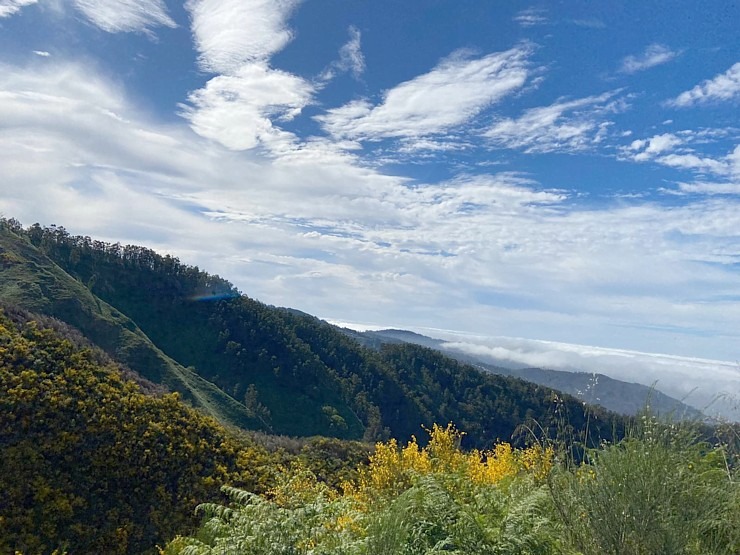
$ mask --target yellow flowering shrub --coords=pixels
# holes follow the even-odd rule
[[[376,495],[395,495],[411,486],[415,477],[433,474],[439,476],[447,474],[467,476],[473,483],[481,485],[492,485],[521,474],[529,474],[539,482],[546,477],[553,465],[553,452],[551,448],[544,448],[538,445],[525,449],[515,449],[508,443],[497,443],[492,450],[464,452],[459,448],[463,434],[450,423],[445,428],[436,424],[428,431],[431,441],[424,447],[420,447],[415,437],[400,449],[395,439],[382,443],[378,443],[367,468],[361,471],[357,483],[344,484],[345,492],[365,501]]]
[[[288,469],[282,469],[277,476],[277,484],[267,491],[267,497],[278,506],[286,508],[293,508],[304,505],[315,500],[320,497],[327,500],[335,499],[338,495],[336,491],[319,481],[313,473],[300,462],[293,462]]]

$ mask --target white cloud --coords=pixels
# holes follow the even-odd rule
[[[698,153],[694,148],[726,136],[726,130],[714,130],[708,129],[698,131],[686,130],[675,133],[665,133],[648,138],[635,140],[629,145],[621,149],[622,157],[638,162],[652,162],[674,168],[691,171],[700,174],[709,174],[722,177],[740,176],[740,146],[725,156],[711,156]],[[686,192],[716,194],[721,191],[727,194],[735,187],[731,184],[712,183],[705,180],[701,180],[693,184],[685,183],[679,184],[679,191]]]
[[[683,154],[671,154],[660,157],[656,159],[657,162],[670,167],[699,171],[700,172],[707,172],[715,174],[726,174],[728,170],[728,166],[724,161],[718,160],[708,157],[704,157],[691,153]]]
[[[176,24],[168,14],[165,3],[161,0],[74,0],[75,5],[90,21],[103,30],[110,33],[140,31],[146,31],[153,27],[161,25],[174,28]]]
[[[722,195],[740,195],[740,179],[736,182],[715,182],[697,181],[688,183],[684,182],[678,182],[679,192],[689,194]]]
[[[682,93],[674,99],[668,102],[668,105],[681,108],[710,102],[729,101],[740,97],[740,62],[737,62],[725,72],[705,81],[691,89]]]
[[[740,180],[740,145],[737,145],[733,151],[727,157],[728,162],[730,165],[730,173]]]
[[[494,53],[478,58],[470,58],[457,54],[443,61],[431,71],[399,85],[388,91],[381,104],[374,106],[366,100],[355,101],[316,117],[326,131],[336,138],[371,140],[390,137],[419,137],[442,132],[465,123],[478,114],[485,108],[522,87],[528,77],[527,60],[531,50],[527,47],[521,47],[500,53]]]
[[[593,29],[606,29],[606,24],[602,21],[595,18],[589,19],[576,19],[572,20],[572,23],[578,26]]]
[[[183,116],[189,120],[194,131],[204,137],[216,140],[228,148],[238,150],[254,148],[262,142],[282,133],[273,125],[272,120],[287,120],[296,116],[312,97],[313,87],[306,81],[292,74],[272,69],[262,63],[244,64],[232,74],[214,77],[204,87],[190,94],[188,100],[189,104],[181,107]]]
[[[0,0],[0,18],[4,18],[13,15],[22,9],[23,7],[35,4],[39,1],[37,0]]]
[[[666,134],[657,135],[645,140],[635,140],[629,145],[629,150],[638,152],[631,157],[636,161],[644,161],[652,159],[657,155],[683,144],[684,140],[671,133],[664,133]]]
[[[623,59],[620,69],[622,73],[632,74],[641,71],[669,62],[678,56],[678,52],[672,50],[666,46],[659,44],[650,44],[643,53],[637,56],[628,56]]]
[[[339,51],[339,59],[331,64],[321,75],[321,79],[325,81],[333,79],[337,72],[345,72],[350,71],[355,79],[359,79],[365,69],[365,60],[361,48],[361,32],[355,27],[350,25],[349,30],[350,37],[349,41],[342,46]]]
[[[654,385],[657,389],[710,414],[740,421],[740,409],[737,396],[740,391],[740,364],[732,362],[657,354],[617,349],[506,337],[475,337],[438,332],[434,336],[447,340],[445,347],[475,356],[491,363],[511,367],[537,367],[569,371],[581,371],[601,373],[623,381],[640,383],[649,387]]]
[[[340,59],[337,65],[338,69],[345,71],[351,71],[355,78],[359,78],[365,70],[365,61],[364,56],[361,50],[361,34],[357,28],[351,26],[349,29],[350,40],[339,49]]]
[[[245,292],[268,303],[294,307],[322,316],[411,327],[442,321],[445,326],[500,335],[543,337],[565,342],[606,342],[733,360],[740,336],[740,290],[734,265],[739,260],[740,199],[732,197],[682,197],[678,205],[666,207],[640,200],[599,207],[581,207],[568,192],[551,190],[520,174],[462,176],[439,183],[415,182],[361,166],[350,154],[337,152],[328,141],[317,140],[294,146],[275,159],[260,157],[254,152],[232,152],[191,132],[186,125],[164,125],[138,112],[121,90],[85,66],[60,62],[54,57],[40,67],[0,67],[0,165],[3,175],[0,211],[23,221],[64,224],[70,231],[116,241],[146,244],[233,280]]]
[[[544,25],[550,23],[546,15],[547,12],[543,9],[534,8],[530,8],[520,11],[513,19],[523,27],[528,27]]]
[[[286,25],[287,19],[301,0],[188,0],[186,6],[192,16],[192,27],[196,46],[200,54],[200,64],[204,70],[214,73],[230,73],[236,71],[246,63],[267,61],[273,54],[283,49],[292,39],[292,33]]]
[[[574,100],[557,102],[549,106],[529,109],[519,118],[503,118],[496,121],[492,127],[485,132],[485,136],[491,139],[496,144],[509,148],[522,149],[526,152],[576,151],[589,149],[602,140],[610,123],[605,116],[624,110],[623,101],[614,100],[616,92],[609,92],[601,95]]]
[[[180,105],[181,115],[187,119],[195,132],[234,150],[248,150],[260,145],[279,150],[295,142],[295,136],[281,129],[276,123],[294,118],[311,100],[315,90],[313,85],[301,77],[269,67],[269,58],[291,41],[292,33],[287,26],[287,19],[300,0],[225,0],[190,0],[186,5],[192,16],[192,29],[196,46],[200,53],[200,64],[203,69],[221,74],[209,80],[204,87],[189,94],[187,104]]]
[[[50,52],[46,51],[33,50],[35,51],[31,51],[36,55],[42,57],[48,57],[51,55]]]

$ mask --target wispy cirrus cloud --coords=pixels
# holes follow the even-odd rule
[[[153,27],[164,26],[174,28],[176,24],[168,13],[167,8],[163,0],[73,0],[74,5],[89,21],[102,30],[110,33],[129,32],[140,32],[149,33]],[[16,13],[26,6],[36,4],[39,0],[0,0],[0,18],[8,17]]]
[[[35,4],[39,1],[37,0],[0,0],[0,18],[10,17],[20,11],[24,7]]]
[[[507,51],[474,58],[458,53],[444,60],[430,72],[400,84],[385,93],[382,103],[375,105],[366,100],[358,100],[337,108],[328,110],[325,114],[315,118],[329,134],[336,138],[345,138],[359,140],[376,140],[384,138],[419,137],[443,132],[467,122],[487,107],[524,86],[529,74],[528,61],[531,49],[525,45]]]
[[[339,50],[339,59],[331,63],[329,67],[324,71],[320,77],[321,80],[328,81],[334,78],[337,73],[350,71],[355,79],[359,79],[365,70],[365,59],[361,47],[361,33],[356,27],[350,26],[348,30],[350,38]]]
[[[730,101],[740,98],[740,62],[733,65],[725,72],[703,82],[688,91],[683,92],[674,99],[667,102],[668,106],[682,108],[713,102]]]
[[[626,101],[616,98],[619,90],[602,94],[569,101],[560,101],[548,106],[527,109],[519,118],[500,118],[483,134],[497,145],[514,149],[521,149],[528,153],[541,152],[568,152],[586,150],[603,140],[609,125],[608,116],[625,109]]]
[[[570,22],[577,26],[592,29],[604,29],[608,26],[601,20],[597,18],[586,18],[584,19],[574,19]]]
[[[664,45],[655,43],[648,46],[644,52],[639,55],[633,55],[625,57],[622,61],[619,71],[627,74],[631,74],[646,70],[659,65],[664,64],[676,58],[680,54]]]
[[[165,3],[161,0],[74,0],[75,6],[93,23],[101,29],[109,33],[128,32],[145,32],[156,26],[176,27],[176,24],[169,15]]]
[[[288,44],[293,37],[286,20],[301,1],[297,0],[191,0],[185,5],[191,14],[194,42],[200,55],[199,62],[202,70],[220,74],[208,81],[204,87],[191,93],[186,104],[180,106],[182,116],[186,118],[195,132],[234,150],[246,150],[274,140],[291,142],[292,138],[275,123],[293,118],[311,101],[315,87],[305,79],[284,71],[273,69],[269,64],[270,57]]]
[[[546,10],[539,8],[529,8],[519,12],[514,18],[517,23],[523,27],[530,27],[548,24],[549,22]]]

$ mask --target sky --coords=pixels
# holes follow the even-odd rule
[[[571,1],[538,3],[485,0],[427,0],[423,2],[327,0],[0,0],[0,213],[26,224],[63,225],[71,232],[114,242],[142,244],[227,278],[251,298],[356,325],[448,330],[482,336],[579,347],[581,353],[624,351],[720,361],[740,394],[740,6],[731,1],[620,2]],[[714,372],[699,364],[693,375],[708,376]]]

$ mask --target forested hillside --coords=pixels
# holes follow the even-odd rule
[[[197,522],[192,513],[198,501],[219,499],[219,485],[236,482],[263,492],[270,483],[269,465],[280,461],[262,448],[237,441],[215,421],[182,404],[177,394],[158,396],[147,394],[101,352],[80,345],[75,332],[56,322],[33,320],[27,313],[6,307],[0,310],[0,498],[0,553],[49,553],[54,549],[69,549],[71,553],[140,553],[180,532],[185,533]]]
[[[88,296],[120,318],[120,328],[139,330],[187,376],[197,375],[203,383],[187,385],[197,405],[201,389],[216,385],[221,399],[212,393],[203,405],[218,417],[220,413],[237,415],[226,421],[272,433],[304,436],[318,434],[343,438],[372,439],[392,436],[404,440],[435,422],[452,421],[467,428],[466,442],[479,447],[500,438],[508,439],[526,422],[548,430],[566,421],[577,430],[586,414],[595,422],[593,439],[608,438],[618,426],[612,415],[600,410],[587,411],[577,400],[516,379],[485,374],[426,349],[408,344],[376,351],[364,347],[326,323],[305,314],[267,306],[240,293],[227,281],[143,247],[110,244],[70,235],[63,228],[32,226],[25,230],[13,221],[4,221],[3,239],[20,257],[13,274],[5,273],[2,299],[27,299],[12,292],[35,285],[37,275],[21,275],[51,259],[56,270],[73,277],[80,297]],[[77,302],[70,300],[70,310],[52,310],[51,314],[80,327]],[[146,362],[131,357],[124,362],[153,381],[159,381]],[[126,349],[106,349],[115,357]],[[33,310],[48,311],[48,306],[32,305]],[[54,309],[53,293],[44,292]]]
[[[248,413],[245,407],[190,369],[185,368],[161,351],[130,318],[95,295],[82,283],[69,275],[23,237],[21,228],[11,221],[0,220],[0,301],[37,313],[57,318],[75,327],[92,342],[118,361],[126,365],[146,379],[178,392],[190,403],[225,423],[241,427],[258,428],[259,420]]]
[[[63,228],[22,228],[14,221],[0,220],[0,501],[0,553],[155,553],[157,544],[170,553],[224,553],[238,545],[237,553],[414,553],[446,546],[461,553],[624,553],[624,545],[641,545],[651,554],[680,541],[692,553],[731,553],[737,544],[736,429],[725,437],[703,428],[693,435],[650,419],[630,422],[544,387],[513,378],[488,374],[422,346],[398,343],[366,348],[334,327],[298,311],[267,306],[238,292],[229,282],[142,247],[122,247],[69,236]],[[619,515],[655,508],[650,534]],[[625,494],[615,483],[643,481],[653,501]],[[352,438],[382,439],[366,466],[370,444],[347,441]],[[603,551],[620,525],[628,535],[610,551]],[[198,530],[197,503],[210,519]],[[247,430],[299,436],[324,435],[302,440]],[[673,532],[679,522],[693,522],[680,534]]]

